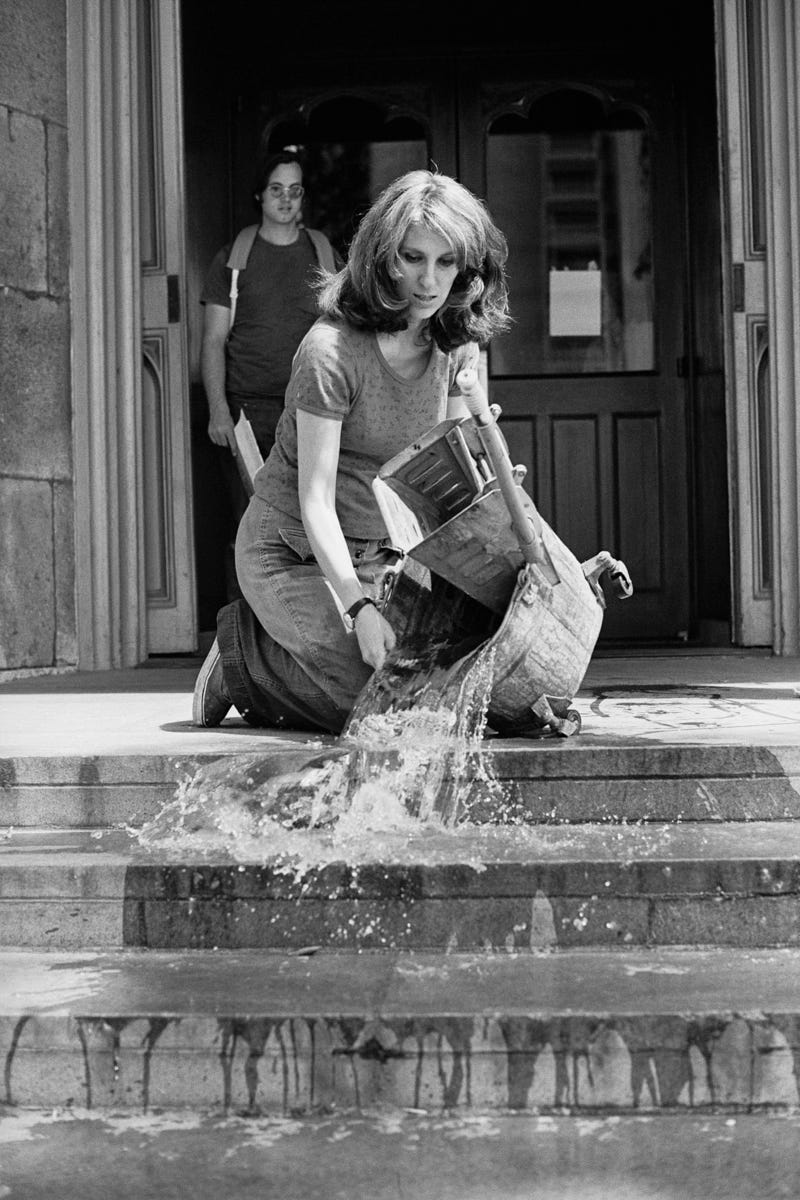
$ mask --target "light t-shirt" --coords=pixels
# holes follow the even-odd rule
[[[297,433],[296,414],[299,409],[342,422],[336,493],[337,514],[345,537],[372,539],[385,537],[387,532],[372,490],[372,481],[383,464],[446,417],[448,395],[459,394],[454,378],[464,365],[477,365],[478,347],[472,343],[446,354],[434,345],[423,377],[412,381],[402,379],[391,368],[381,352],[375,332],[355,329],[345,322],[321,318],[310,329],[297,350],[274,445],[267,460],[255,477],[255,494],[300,521],[297,460]]]

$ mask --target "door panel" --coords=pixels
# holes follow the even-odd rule
[[[771,454],[766,246],[767,236],[764,181],[759,176],[764,164],[764,117],[760,98],[764,95],[760,6],[717,3],[720,37],[722,139],[728,166],[722,203],[728,231],[729,253],[724,263],[725,281],[723,300],[730,336],[726,371],[729,415],[734,434],[732,464],[734,502],[731,514],[737,551],[733,565],[735,642],[749,647],[773,644],[773,556]]]
[[[140,203],[139,207],[142,316],[142,426],[145,584],[147,603],[147,649],[149,654],[188,652],[197,648],[197,634],[189,447],[183,227],[182,131],[178,11],[168,0],[143,0],[140,6],[138,76],[140,121],[139,164]]]
[[[670,540],[685,542],[685,487],[674,487],[675,446],[683,447],[682,410],[666,411],[653,380],[626,404],[615,377],[595,378],[592,392],[577,399],[574,379],[510,380],[490,377],[490,395],[502,410],[501,424],[513,462],[526,466],[525,486],[545,518],[581,561],[605,547],[626,563],[634,583],[635,595],[622,603],[610,602],[604,621],[603,637],[638,638],[674,638],[683,626],[674,622],[687,619],[686,563]]]
[[[514,329],[489,348],[490,398],[502,408],[501,422],[513,459],[527,467],[526,485],[545,518],[581,560],[604,548],[627,563],[634,585],[634,597],[608,607],[602,631],[605,638],[684,640],[689,629],[686,397],[681,369],[684,333],[680,163],[676,147],[677,118],[668,97],[651,87],[608,93],[596,84],[510,80],[489,62],[482,74],[462,77],[459,131],[463,182],[486,197],[492,214],[509,239],[509,290]]]

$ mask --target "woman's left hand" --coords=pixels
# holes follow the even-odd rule
[[[355,619],[355,630],[363,661],[378,671],[383,666],[388,652],[394,648],[396,641],[394,632],[390,624],[374,605],[369,604],[360,609]]]

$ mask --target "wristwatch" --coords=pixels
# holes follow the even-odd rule
[[[366,596],[362,596],[347,610],[342,615],[343,623],[348,633],[353,633],[355,630],[355,618],[362,608],[367,605],[371,605],[377,608],[377,605],[373,599]]]

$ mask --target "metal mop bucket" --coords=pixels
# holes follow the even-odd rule
[[[498,406],[489,407],[482,392],[471,407],[476,416],[445,421],[384,465],[373,485],[392,540],[409,555],[502,618],[488,643],[494,654],[493,679],[487,722],[500,734],[510,736],[549,731],[567,737],[580,729],[580,717],[571,705],[583,679],[600,632],[606,602],[600,578],[607,575],[613,593],[621,599],[633,593],[626,567],[604,550],[581,564],[543,519],[520,483],[525,471],[511,466],[505,442],[497,426]],[[458,379],[466,398],[472,381]]]

